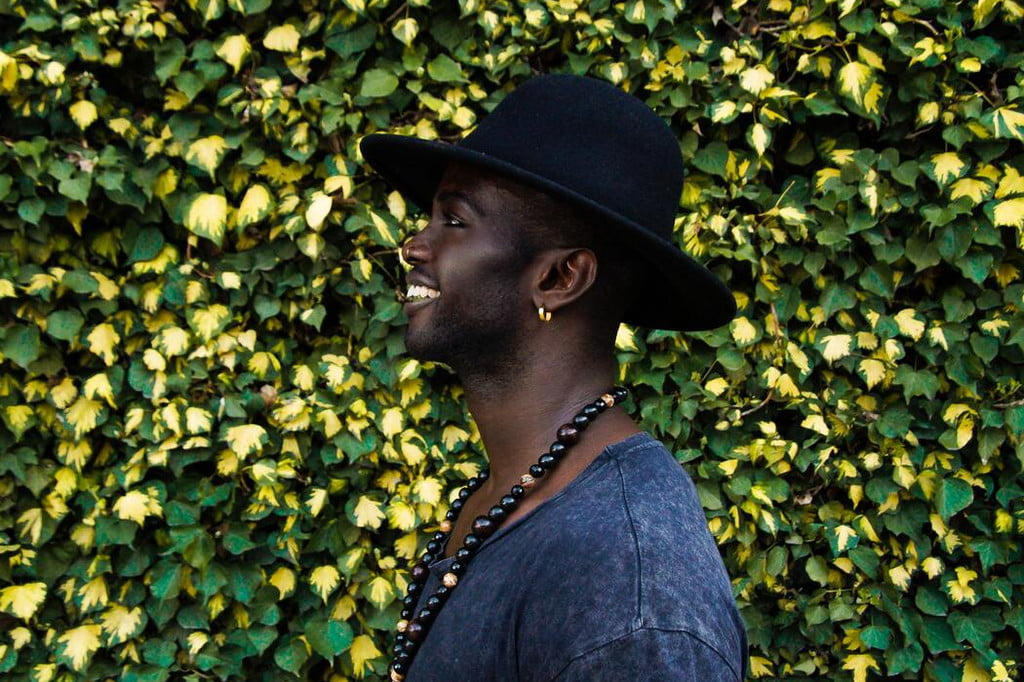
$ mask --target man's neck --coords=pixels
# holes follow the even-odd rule
[[[490,478],[480,497],[498,498],[520,479],[555,440],[558,428],[569,421],[587,404],[592,402],[612,387],[616,372],[615,359],[610,356],[601,361],[585,361],[549,354],[539,354],[519,368],[516,376],[503,378],[468,375],[463,378],[466,400],[479,429],[490,464]],[[554,471],[538,484],[531,496],[539,502],[556,493],[582,470],[607,446],[637,432],[638,428],[622,408],[616,407],[598,416],[583,433],[579,443],[571,447],[569,453]]]

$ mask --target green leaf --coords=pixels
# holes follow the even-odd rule
[[[364,97],[385,97],[389,95],[397,89],[399,82],[397,77],[390,72],[382,69],[371,69],[364,75],[359,94]]]
[[[7,329],[0,350],[6,358],[23,368],[27,369],[31,363],[37,359],[42,352],[39,330],[34,326],[16,325]]]
[[[280,668],[295,675],[298,675],[309,656],[306,646],[298,637],[291,636],[276,648],[274,654],[274,660]]]
[[[306,637],[315,652],[329,659],[338,656],[350,647],[354,638],[353,630],[348,623],[331,618],[327,614],[313,619],[307,623],[305,630]]]
[[[460,65],[446,54],[441,54],[436,57],[427,64],[428,73],[433,80],[440,82],[461,82],[465,81]]]
[[[61,310],[53,312],[46,317],[46,333],[50,336],[57,339],[65,341],[72,341],[77,339],[79,333],[84,324],[85,319],[81,313],[76,310]]]
[[[936,510],[944,521],[948,521],[951,517],[967,508],[974,499],[973,489],[967,482],[956,478],[944,478],[939,481],[936,491],[935,502]]]

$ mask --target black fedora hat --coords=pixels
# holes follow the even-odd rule
[[[680,250],[673,240],[673,227],[681,193],[684,170],[677,139],[660,117],[638,99],[605,82],[586,77],[567,75],[544,75],[530,79],[507,96],[467,137],[454,144],[389,134],[371,134],[361,141],[362,156],[405,197],[428,212],[447,163],[456,162],[480,166],[575,204],[598,217],[595,223],[615,232],[612,236],[651,265],[623,321],[652,328],[693,331],[718,327],[735,316],[735,299],[723,283],[701,264]]]

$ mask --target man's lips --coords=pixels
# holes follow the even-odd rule
[[[409,278],[406,290],[401,297],[403,302],[403,309],[407,315],[421,308],[434,302],[441,294],[439,289],[418,278]]]

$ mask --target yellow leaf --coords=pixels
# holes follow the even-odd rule
[[[758,64],[757,66],[746,69],[740,74],[740,86],[745,90],[755,95],[759,94],[767,87],[774,82],[775,78],[774,74],[768,68],[762,64]]]
[[[626,324],[620,324],[616,335],[615,344],[615,348],[620,351],[631,351],[635,352],[639,350],[635,338],[635,333]]]
[[[66,499],[78,489],[78,477],[74,470],[67,467],[62,467],[55,472],[54,477],[54,489],[59,496]]]
[[[274,202],[272,195],[266,186],[262,184],[256,184],[248,188],[243,198],[236,214],[237,227],[244,228],[265,218],[273,210]]]
[[[78,589],[78,594],[82,598],[81,609],[86,612],[94,606],[105,606],[108,601],[108,592],[105,578],[101,573]]]
[[[222,244],[227,222],[228,206],[225,197],[217,194],[199,193],[189,204],[184,215],[184,225],[190,232],[209,239],[218,245]]]
[[[846,524],[835,527],[835,531],[837,539],[837,550],[841,552],[845,550],[850,545],[850,541],[854,538],[858,537],[856,530]]]
[[[954,200],[965,197],[969,199],[975,204],[981,203],[986,197],[992,187],[985,181],[972,178],[963,178],[952,184],[950,198]]]
[[[142,491],[135,490],[127,493],[117,500],[113,506],[113,510],[120,519],[132,521],[142,526],[148,516],[161,516],[162,510],[159,501]]]
[[[806,416],[801,425],[802,427],[818,433],[824,436],[828,436],[830,434],[830,430],[822,415],[818,414],[814,414]]]
[[[371,669],[369,663],[372,660],[381,656],[381,652],[377,649],[372,639],[368,635],[364,634],[356,637],[351,644],[349,651],[355,675],[358,677],[363,677],[364,673]]]
[[[114,350],[121,339],[119,335],[111,324],[107,323],[101,323],[94,328],[86,338],[90,351],[103,359],[106,365],[109,366],[115,362],[116,358]]]
[[[311,490],[307,498],[306,505],[310,512],[311,516],[315,517],[318,516],[322,508],[328,497],[328,493],[326,489],[317,487],[312,489]]]
[[[195,310],[192,315],[191,325],[199,335],[203,341],[209,341],[220,329],[223,324],[230,315],[230,310],[225,306],[221,304],[215,304],[203,309]]]
[[[382,609],[395,598],[394,591],[390,583],[381,576],[377,576],[370,581],[367,586],[368,597],[370,602],[379,609]]]
[[[956,567],[957,578],[946,581],[946,586],[953,601],[957,603],[964,602],[969,602],[973,603],[977,595],[970,583],[977,578],[977,572],[963,567]]]
[[[109,607],[101,616],[101,627],[107,635],[108,645],[115,645],[123,642],[139,634],[143,621],[143,611],[139,606],[130,609],[118,604]]]
[[[17,60],[4,52],[0,49],[0,92],[13,92],[16,84],[19,78],[19,68]]]
[[[91,398],[99,397],[104,399],[110,407],[116,407],[114,399],[113,389],[110,383],[109,379],[105,373],[100,373],[89,378],[85,383],[83,387],[83,393],[86,397]]]
[[[937,182],[942,185],[948,184],[952,180],[958,178],[966,167],[964,161],[954,152],[945,152],[931,156],[931,163],[934,169],[934,174]]]
[[[422,502],[431,505],[435,505],[440,502],[442,489],[439,481],[434,478],[424,478],[419,480],[414,484],[413,489],[415,496]]]
[[[895,320],[900,332],[916,341],[920,339],[923,335],[925,330],[925,323],[917,319],[915,310],[911,308],[905,308],[895,315]]]
[[[992,121],[993,129],[996,137],[1008,139],[1012,138],[1024,142],[1024,113],[1019,112],[1012,108],[1008,107],[999,107],[994,111]]]
[[[245,35],[241,34],[234,34],[236,35],[227,36],[216,50],[216,55],[232,67],[236,74],[241,67],[243,60],[251,53],[251,44]]]
[[[469,439],[470,435],[466,430],[454,425],[447,425],[442,431],[442,443],[447,450],[452,450],[465,442]]]
[[[153,194],[158,198],[165,198],[177,189],[179,177],[177,171],[173,168],[168,168],[159,174],[154,182],[153,189]]]
[[[189,336],[187,331],[179,327],[169,327],[162,330],[158,336],[156,342],[157,348],[165,355],[170,357],[184,354],[189,346]]]
[[[98,423],[98,419],[103,409],[102,403],[80,396],[65,412],[65,418],[72,429],[76,440],[81,438],[87,433],[95,429]]]
[[[1000,180],[994,196],[1001,199],[1014,194],[1024,194],[1024,177],[1016,169],[1011,166],[1007,166]]]
[[[417,520],[415,511],[411,506],[399,500],[395,500],[389,505],[386,512],[387,517],[391,527],[404,531],[408,531],[417,527]]]
[[[15,585],[3,588],[0,592],[0,608],[16,617],[26,621],[32,617],[45,599],[47,592],[46,584],[42,582],[35,582],[22,585]]]
[[[69,112],[72,118],[81,130],[85,130],[97,119],[98,115],[97,108],[91,101],[85,100],[79,100],[70,107]]]
[[[382,433],[387,437],[391,437],[401,432],[404,420],[400,408],[394,407],[386,409],[380,422],[380,428]]]
[[[12,628],[9,632],[12,642],[15,651],[20,650],[26,644],[31,641],[32,633],[29,629],[21,626]]]
[[[398,221],[404,220],[406,216],[406,205],[404,200],[400,193],[396,191],[392,191],[385,200],[389,211],[394,218]]]
[[[195,140],[188,146],[185,157],[187,162],[206,171],[212,179],[215,171],[223,158],[226,151],[226,143],[223,137],[216,134]]]
[[[872,655],[863,653],[849,655],[845,658],[842,669],[853,671],[853,682],[866,682],[869,668],[880,672],[879,665]]]
[[[381,510],[379,503],[364,495],[360,496],[354,509],[353,514],[355,518],[355,525],[363,528],[378,529],[387,516]]]
[[[418,545],[417,532],[411,532],[401,536],[394,544],[396,557],[402,559],[413,560],[416,556]]]
[[[871,389],[884,379],[886,374],[886,369],[885,365],[882,361],[871,358],[862,360],[859,364],[859,372],[864,378],[868,388]]]
[[[89,624],[77,627],[67,631],[58,638],[58,644],[59,658],[70,665],[74,670],[79,671],[86,665],[90,657],[100,646],[101,626],[94,624]]]
[[[286,567],[279,567],[274,573],[269,580],[270,584],[278,590],[281,599],[289,595],[294,591],[296,583],[296,577],[294,571]]]
[[[727,390],[729,387],[729,383],[724,377],[717,377],[705,383],[704,389],[716,397],[717,397]]]
[[[749,140],[753,148],[757,151],[759,155],[764,155],[771,141],[771,134],[767,127],[760,123],[756,123],[749,129]]]
[[[837,74],[840,93],[849,97],[857,104],[863,106],[868,88],[873,76],[871,68],[865,64],[854,61],[842,67]]]
[[[753,324],[743,315],[734,319],[730,326],[732,336],[738,345],[742,346],[753,342],[756,337],[757,331]]]
[[[311,573],[309,581],[314,590],[321,598],[326,603],[328,597],[337,587],[340,582],[340,575],[338,569],[330,564],[313,569]]]
[[[851,336],[847,334],[828,335],[824,339],[825,346],[823,350],[823,356],[825,360],[831,363],[846,356],[850,353],[850,348],[852,340]]]
[[[263,41],[263,45],[268,49],[281,52],[297,52],[300,35],[296,28],[290,24],[286,24],[272,29],[268,32]]]
[[[333,200],[330,196],[320,192],[315,192],[305,212],[305,219],[310,228],[314,230],[319,230],[322,226],[329,214],[333,204]]]
[[[999,202],[994,208],[994,223],[998,226],[1012,226],[1020,229],[1024,229],[1024,198],[1015,198]]]
[[[228,428],[226,435],[226,440],[232,452],[236,454],[240,459],[245,459],[248,455],[262,451],[263,445],[266,441],[267,435],[265,430],[262,426],[254,424],[248,424]]]
[[[392,28],[392,34],[401,42],[407,46],[410,46],[418,33],[419,29],[416,19],[410,17],[406,17],[397,21]]]
[[[203,647],[209,642],[209,635],[202,631],[196,631],[189,634],[186,639],[189,652],[193,656],[200,652]]]
[[[185,418],[187,431],[191,434],[208,433],[211,429],[211,425],[212,415],[207,411],[198,407],[191,406],[186,409],[186,414]]]

